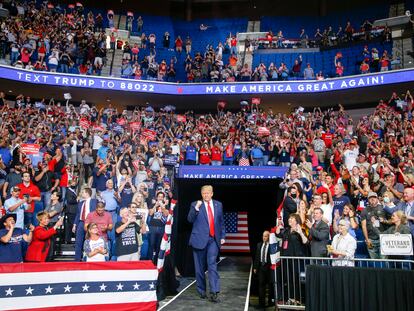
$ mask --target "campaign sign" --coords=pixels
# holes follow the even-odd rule
[[[39,154],[40,149],[40,145],[38,144],[29,144],[23,143],[25,144],[21,144],[21,151],[27,155],[35,155]]]
[[[380,234],[380,239],[381,255],[391,255],[406,256],[413,255],[413,251],[412,236],[411,234]]]
[[[199,179],[270,179],[283,178],[287,171],[287,167],[265,166],[251,166],[247,167],[235,166],[209,166],[187,165],[182,165],[179,167],[178,178]]]
[[[124,91],[141,93],[175,95],[179,96],[192,95],[233,95],[238,94],[242,95],[279,94],[286,94],[321,93],[334,91],[338,91],[409,82],[414,81],[414,69],[406,69],[360,75],[335,78],[318,81],[317,80],[245,82],[223,83],[172,83],[108,77],[85,76],[74,74],[68,74],[48,72],[39,72],[30,70],[20,69],[4,65],[0,65],[0,79],[6,79],[21,82],[36,84],[55,86]],[[255,97],[256,102],[259,97]]]

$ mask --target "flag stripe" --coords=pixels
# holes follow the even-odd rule
[[[248,233],[230,233],[226,234],[226,239],[233,238],[239,238],[243,237],[248,238]]]
[[[134,311],[138,310],[143,311],[152,311],[156,310],[157,302],[141,302],[135,303],[113,304],[86,305],[78,306],[60,306],[58,311],[86,311],[84,310],[93,311],[111,310],[124,311]],[[23,311],[56,311],[56,307],[46,307],[42,308],[32,308],[26,309]],[[17,311],[17,309],[12,309],[9,311]]]
[[[51,262],[46,264],[44,263],[31,263],[19,264],[21,263],[13,264],[0,264],[0,273],[16,273],[39,272],[44,272],[68,270],[102,270],[106,271],[111,270],[127,270],[150,269],[155,269],[154,264],[149,260],[142,261],[128,262],[93,262],[95,263],[87,262]]]
[[[248,233],[248,216],[247,212],[228,212],[224,214],[225,219],[226,233],[225,243],[221,249],[224,252],[250,252]]]
[[[250,247],[248,246],[230,246],[222,245],[222,249],[233,250],[245,250],[250,251]]]
[[[41,308],[45,308],[67,306],[73,305],[80,306],[91,305],[108,304],[150,302],[157,300],[155,291],[149,291],[145,292],[132,292],[106,293],[82,294],[58,295],[53,296],[53,299],[49,299],[44,296],[5,298],[2,308],[3,311],[14,310],[26,310],[35,306]],[[20,309],[15,309],[17,305]]]
[[[73,271],[68,271],[33,273],[18,274],[12,273],[5,273],[0,275],[0,286],[21,285],[28,284],[26,285],[37,284],[46,282],[51,284],[55,283],[70,282],[95,282],[114,281],[118,280],[122,281],[149,280],[157,279],[158,274],[157,270],[103,270],[99,272],[95,271],[84,271],[80,274]]]

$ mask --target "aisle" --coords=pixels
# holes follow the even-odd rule
[[[187,310],[244,310],[248,286],[251,261],[251,257],[227,257],[221,261],[218,267],[221,283],[220,303],[213,303],[204,299],[200,299],[197,293],[195,283],[194,283],[178,295],[178,297],[171,299],[171,301],[160,307],[160,310],[166,311]]]

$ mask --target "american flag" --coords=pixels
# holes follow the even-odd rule
[[[156,291],[158,271],[151,261],[140,261],[136,262],[62,263],[45,263],[37,264],[33,263],[5,264],[0,265],[0,305],[2,311],[10,310],[43,311],[62,310],[66,311],[73,310],[116,310],[120,311],[133,310],[156,310],[157,299]]]
[[[248,231],[248,216],[247,212],[225,212],[224,215],[225,228],[226,230],[225,244],[222,245],[221,250],[223,252],[250,253]]]

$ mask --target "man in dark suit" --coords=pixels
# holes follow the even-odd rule
[[[297,204],[296,200],[297,196],[297,189],[294,187],[290,186],[287,190],[287,194],[284,200],[283,205],[283,223],[285,227],[285,228],[289,227],[288,222],[289,216],[297,212]]]
[[[84,225],[86,218],[90,212],[96,211],[97,200],[91,198],[92,194],[92,190],[89,188],[84,188],[82,192],[82,196],[83,200],[78,203],[78,207],[73,227],[73,232],[76,233],[75,246],[75,261],[81,261],[83,253],[83,246],[85,235]]]
[[[189,243],[193,250],[196,277],[197,291],[202,299],[206,299],[206,287],[205,272],[207,267],[211,295],[210,300],[214,302],[219,302],[218,294],[220,290],[219,276],[217,270],[217,266],[216,259],[218,255],[220,247],[225,241],[225,232],[222,203],[212,199],[213,195],[213,186],[207,185],[201,188],[202,201],[192,202],[188,216],[188,221],[193,224],[193,227]]]
[[[259,305],[261,308],[265,308],[266,289],[269,285],[269,290],[268,305],[272,305],[271,301],[274,295],[274,290],[272,284],[272,275],[270,253],[270,248],[269,239],[270,231],[264,231],[263,233],[262,242],[259,242],[257,245],[254,262],[254,268],[253,272],[258,276],[259,282]]]
[[[308,239],[310,240],[311,252],[311,257],[327,257],[327,250],[326,246],[328,245],[329,241],[329,226],[322,220],[323,216],[323,211],[320,207],[315,207],[313,213],[314,224],[308,219],[306,220],[306,224],[309,229],[309,235]]]

